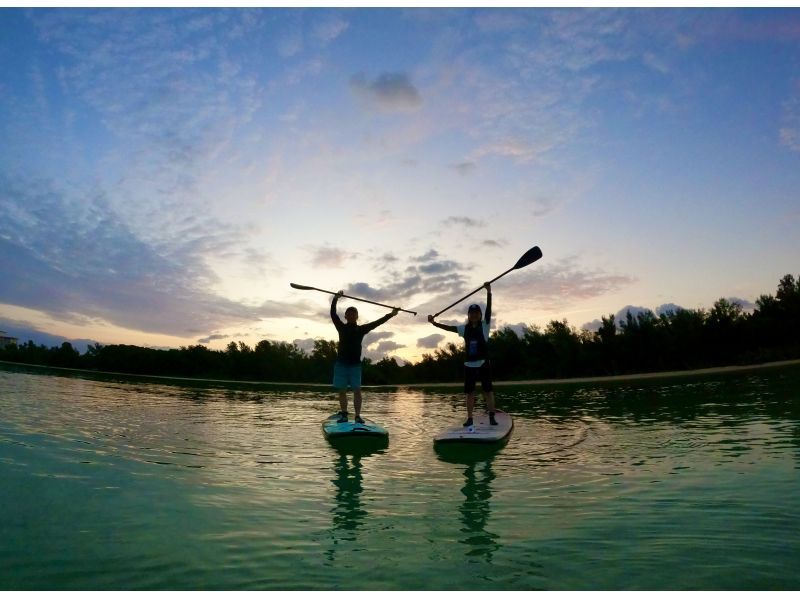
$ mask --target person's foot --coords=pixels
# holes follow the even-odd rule
[[[498,425],[498,424],[495,418],[495,412],[489,412],[489,419],[490,425]]]
[[[349,413],[341,411],[337,413],[338,417],[337,419],[337,423],[346,423],[348,420],[348,414]]]
[[[359,416],[356,416],[354,420],[355,422],[359,424],[363,424],[365,423],[363,419]]]
[[[474,418],[470,417],[463,423],[463,427],[469,427],[473,425],[473,419]]]

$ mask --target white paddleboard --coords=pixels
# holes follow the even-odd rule
[[[351,415],[347,422],[341,423],[337,423],[338,414],[334,414],[323,421],[322,426],[325,436],[329,438],[368,436],[377,437],[388,437],[388,431],[371,420],[364,418],[364,423],[356,423]]]
[[[495,417],[497,425],[490,425],[488,412],[477,412],[473,414],[473,426],[466,427],[460,422],[455,425],[451,425],[439,432],[434,438],[434,443],[454,442],[465,443],[491,443],[498,442],[506,438],[511,432],[513,428],[513,421],[510,415],[501,411],[495,411]]]

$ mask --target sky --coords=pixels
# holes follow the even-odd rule
[[[761,294],[774,294],[780,277],[800,270],[800,9],[497,9],[8,9],[0,9],[0,240],[0,330],[25,339],[64,339],[158,347],[285,341],[309,350],[315,339],[335,340],[327,293],[291,289],[290,281],[409,309],[365,337],[364,355],[414,361],[458,337],[430,326],[426,318],[508,269],[535,244],[544,258],[493,283],[493,327],[518,330],[564,319],[578,330],[626,309],[709,308],[720,298],[732,298],[751,308]],[[389,310],[342,298],[339,310],[355,304],[364,324]],[[468,300],[439,316],[443,323],[464,322]],[[486,302],[483,289],[471,301]]]

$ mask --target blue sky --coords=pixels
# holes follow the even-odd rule
[[[542,247],[544,259],[494,284],[495,326],[543,325],[557,318],[579,328],[627,306],[709,308],[722,296],[752,304],[761,293],[773,293],[782,275],[797,272],[800,244],[800,9],[268,9],[237,10],[1,9],[0,19],[0,228],[0,329],[23,336],[34,331],[69,338],[165,347],[205,343],[217,349],[232,341],[284,340],[308,348],[315,338],[335,338],[328,316],[329,295],[291,290],[289,281],[336,290],[421,312],[417,318],[402,314],[366,339],[366,354],[413,359],[448,339],[423,318],[507,269],[533,244]],[[363,322],[386,313],[383,309],[358,303]],[[464,319],[462,305],[440,316],[444,322]]]

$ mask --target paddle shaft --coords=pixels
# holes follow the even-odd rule
[[[351,299],[391,309],[396,309],[403,312],[417,316],[417,312],[407,310],[369,300],[342,294],[341,297],[345,297]],[[300,285],[295,283],[290,283],[290,286],[297,289],[304,290],[313,290],[333,295],[338,295],[339,293],[314,287],[304,285]]]
[[[476,289],[435,314],[433,316],[434,318],[438,316],[456,305],[479,291],[485,287],[482,285]],[[517,267],[513,267],[487,282],[490,284],[515,269]]]

